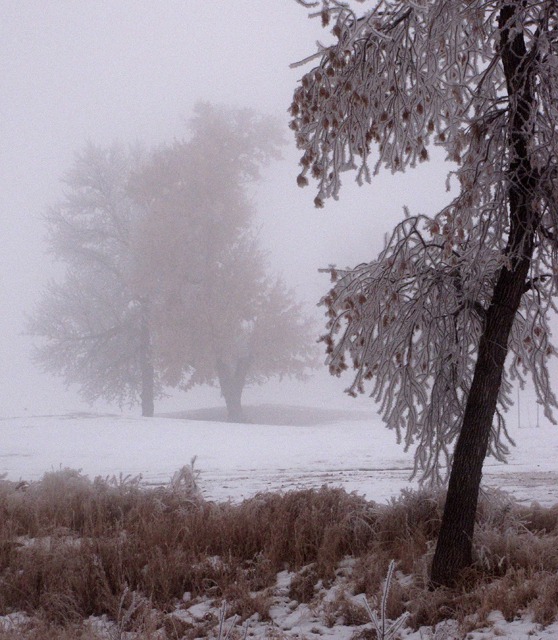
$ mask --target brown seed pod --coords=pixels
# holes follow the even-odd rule
[[[303,187],[308,186],[309,183],[307,178],[302,174],[299,174],[297,177],[297,185],[302,188]]]

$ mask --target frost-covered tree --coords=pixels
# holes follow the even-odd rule
[[[35,358],[44,370],[61,375],[68,384],[77,384],[84,399],[90,403],[100,398],[123,405],[141,401],[143,416],[153,416],[154,397],[161,394],[161,387],[153,365],[150,329],[150,304],[146,295],[133,281],[135,266],[133,232],[143,215],[127,194],[129,176],[139,165],[142,153],[115,146],[103,148],[89,144],[76,157],[74,165],[64,178],[66,190],[64,198],[47,213],[48,243],[52,254],[64,265],[65,273],[61,279],[50,282],[29,321],[29,332],[44,339],[36,349]]]
[[[192,138],[160,149],[133,179],[135,198],[148,213],[141,234],[138,278],[146,287],[153,304],[153,319],[157,336],[155,345],[166,383],[186,389],[195,385],[218,383],[226,403],[230,421],[242,421],[241,395],[246,383],[260,383],[274,375],[302,375],[313,362],[314,338],[310,323],[292,294],[281,281],[268,277],[265,272],[265,258],[251,229],[255,221],[247,186],[259,178],[261,165],[277,155],[281,137],[275,123],[250,111],[225,109],[204,104],[199,106],[192,122]]]
[[[338,197],[343,170],[356,170],[358,182],[367,181],[383,167],[397,173],[428,159],[431,144],[442,147],[456,167],[451,175],[460,192],[444,210],[431,215],[407,215],[390,236],[378,259],[351,269],[331,272],[336,283],[324,300],[330,319],[326,340],[331,372],[338,374],[352,364],[357,372],[349,393],[363,392],[368,379],[385,421],[409,444],[417,442],[416,469],[435,480],[443,462],[451,466],[446,504],[431,573],[432,584],[450,585],[471,561],[473,530],[483,463],[488,451],[502,458],[506,450],[505,411],[511,403],[511,381],[530,375],[548,419],[556,402],[549,383],[546,360],[554,353],[548,323],[558,282],[558,5],[555,0],[371,0],[363,12],[335,0],[299,3],[319,7],[324,25],[332,24],[335,41],[303,62],[318,61],[302,78],[291,107],[292,123],[302,155],[299,182],[303,187],[311,175],[318,183],[317,207],[329,196]]]

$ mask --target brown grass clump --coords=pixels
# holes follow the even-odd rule
[[[309,603],[315,597],[315,588],[319,580],[318,574],[315,565],[311,565],[304,568],[291,578],[289,594],[290,598],[300,603]]]
[[[523,516],[523,521],[526,528],[531,531],[537,533],[547,533],[549,534],[558,532],[558,504],[548,508],[544,508],[535,501],[530,507],[521,509]]]
[[[534,621],[543,625],[548,625],[558,618],[558,575],[545,575],[542,583],[538,583],[538,586],[536,598],[530,604],[530,608],[533,613],[533,617]]]
[[[164,612],[172,610],[185,592],[226,599],[243,619],[257,613],[262,619],[268,615],[269,601],[260,592],[275,583],[277,572],[287,567],[296,569],[313,562],[322,575],[333,576],[337,564],[345,555],[362,552],[371,534],[360,535],[354,520],[366,518],[371,506],[363,499],[332,489],[261,495],[237,505],[207,503],[183,484],[165,489],[142,489],[137,480],[128,478],[90,480],[74,470],[46,474],[43,480],[20,489],[14,483],[0,482],[0,580],[0,616],[15,610],[38,615],[49,625],[70,625],[91,615],[106,615],[117,621],[121,614],[123,594],[140,594],[149,599],[149,606]]]
[[[349,597],[343,590],[331,601],[327,602],[324,608],[324,621],[327,627],[331,628],[337,624],[342,624],[348,626],[359,626],[364,625],[370,622],[369,616],[363,602],[360,603]]]
[[[198,493],[192,468],[184,468],[167,488],[146,489],[135,478],[89,479],[74,470],[46,474],[42,481],[23,486],[0,479],[0,615],[25,611],[33,622],[11,630],[9,638],[96,639],[95,630],[82,623],[90,616],[106,616],[120,633],[141,632],[141,637],[182,638],[206,633],[215,620],[189,621],[173,617],[186,592],[191,600],[202,597],[225,602],[240,622],[255,617],[264,621],[269,615],[277,573],[286,569],[294,572],[288,596],[298,602],[318,602],[324,592],[317,588],[343,583],[344,593],[322,610],[332,625],[339,619],[358,626],[364,617],[355,595],[366,594],[371,603],[381,591],[390,559],[397,563],[386,610],[393,620],[406,610],[411,613],[410,626],[433,625],[447,618],[457,619],[465,629],[480,625],[492,610],[499,609],[508,620],[527,609],[540,624],[548,624],[558,616],[558,508],[520,507],[502,494],[486,494],[480,502],[475,543],[475,564],[454,590],[428,591],[428,566],[439,527],[443,500],[442,493],[408,492],[384,506],[341,490],[327,488],[258,495],[239,504],[205,502]],[[0,626],[0,640],[7,636]]]
[[[240,620],[245,620],[257,614],[258,620],[270,620],[269,613],[272,602],[271,597],[265,591],[253,593],[246,584],[241,582],[234,583],[236,584],[231,584],[224,590],[225,602],[230,602],[229,615],[237,615]]]

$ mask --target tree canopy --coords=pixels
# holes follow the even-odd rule
[[[187,389],[197,384],[211,384],[218,380],[232,419],[241,420],[240,395],[246,383],[261,383],[273,375],[303,375],[314,362],[314,342],[312,323],[305,317],[301,306],[282,281],[268,276],[266,261],[253,230],[255,213],[247,189],[248,183],[258,180],[260,167],[278,154],[281,137],[274,121],[262,119],[249,111],[227,113],[203,104],[192,123],[193,138],[160,149],[134,178],[133,185],[136,200],[148,213],[139,235],[142,258],[138,277],[154,301],[154,321],[157,327],[157,351],[161,356],[163,376],[167,382]]]
[[[270,276],[254,229],[255,215],[248,187],[259,180],[262,167],[279,156],[282,137],[275,121],[248,110],[235,110],[200,103],[191,122],[191,136],[143,154],[117,146],[103,148],[90,144],[76,156],[74,166],[65,177],[66,195],[47,215],[49,249],[65,267],[64,277],[50,283],[29,321],[30,332],[43,338],[36,351],[36,359],[45,370],[62,375],[68,383],[77,383],[86,402],[101,398],[123,405],[141,400],[143,415],[153,415],[155,398],[161,396],[166,385],[188,389],[197,384],[220,384],[232,420],[242,420],[241,395],[246,383],[261,383],[274,375],[302,376],[315,362],[315,339],[312,325],[294,295],[281,280]]]
[[[29,321],[28,330],[44,339],[36,349],[34,358],[44,370],[62,375],[67,382],[77,384],[84,399],[89,403],[101,398],[121,405],[143,401],[144,415],[153,412],[153,397],[162,395],[162,386],[153,370],[146,301],[141,291],[135,288],[132,279],[136,257],[132,244],[132,236],[142,214],[128,195],[128,180],[142,160],[142,152],[115,145],[105,148],[89,144],[75,156],[74,165],[64,178],[65,197],[46,214],[50,252],[65,266],[64,278],[50,282]]]

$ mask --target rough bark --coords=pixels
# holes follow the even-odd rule
[[[505,4],[500,13],[500,54],[507,82],[509,101],[509,132],[508,137],[510,157],[508,203],[510,224],[506,253],[509,258],[509,264],[501,268],[486,317],[484,330],[480,342],[472,385],[468,397],[461,431],[456,445],[441,528],[431,570],[432,586],[451,586],[456,582],[462,570],[472,563],[472,543],[483,462],[486,457],[490,433],[494,418],[508,347],[509,335],[527,283],[535,236],[539,221],[538,213],[532,200],[536,177],[529,157],[528,140],[530,133],[529,116],[534,100],[529,56],[521,31],[514,32],[510,29],[516,17],[517,5]]]
[[[483,463],[487,453],[489,436],[495,412],[507,350],[507,342],[525,285],[530,260],[525,257],[513,270],[502,268],[494,293],[491,305],[486,316],[486,327],[480,342],[475,372],[466,407],[461,431],[456,445],[441,528],[432,565],[431,580],[434,585],[452,586],[464,568],[472,563],[472,542]]]
[[[250,362],[250,357],[240,357],[233,366],[218,360],[217,367],[218,377],[221,391],[226,403],[228,419],[229,422],[245,422],[241,402],[242,393],[245,385]]]

